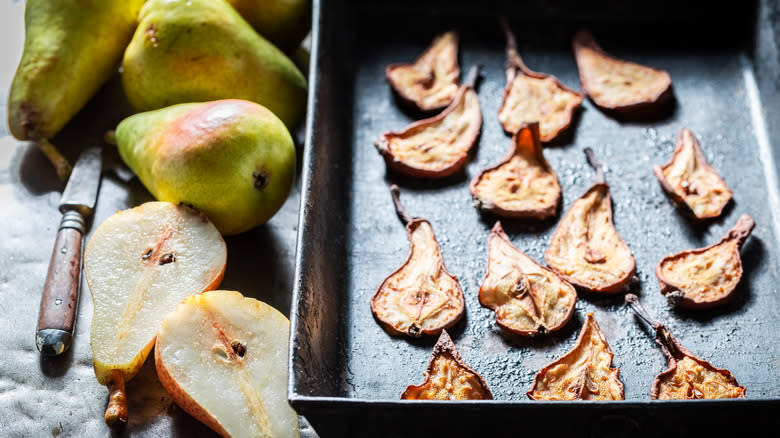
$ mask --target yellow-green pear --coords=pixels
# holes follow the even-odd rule
[[[308,34],[311,29],[312,19],[312,0],[227,0],[254,28],[260,34],[284,50],[294,49]]]
[[[261,104],[278,116],[292,131],[305,113],[306,101],[306,79],[290,59],[279,49],[260,35],[224,0],[147,0],[140,13],[138,27],[125,53],[122,64],[122,84],[129,102],[137,111],[148,111],[181,103],[202,102],[223,99],[243,99]]]
[[[290,192],[295,174],[296,154],[292,137],[286,127],[271,111],[256,103],[243,100],[229,99],[210,102],[182,104],[133,115],[123,120],[115,131],[114,138],[121,158],[157,200],[189,205],[206,214],[224,236],[245,232],[268,221],[284,203]]]
[[[124,51],[134,32],[143,0],[28,0],[25,6],[25,39],[23,53],[9,91],[8,108],[8,125],[11,133],[16,139],[35,141],[55,167],[60,177],[64,179],[70,174],[71,165],[48,140],[55,136],[81,109],[118,68]]]

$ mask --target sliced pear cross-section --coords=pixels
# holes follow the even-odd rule
[[[544,219],[555,215],[561,196],[561,188],[556,174],[545,158],[539,136],[539,125],[537,121],[522,125],[512,139],[512,146],[504,159],[498,164],[484,170],[471,181],[470,190],[474,204],[478,209],[504,217]]]
[[[552,271],[540,265],[513,245],[503,230],[500,222],[496,222],[488,238],[488,256],[487,271],[479,292],[479,300],[482,306],[493,309],[498,325],[514,333],[521,335],[529,335],[542,334],[560,329],[568,322],[573,313],[577,298],[576,289]]]
[[[570,351],[538,372],[534,380],[532,388],[526,393],[530,398],[536,400],[624,400],[624,386],[619,377],[619,368],[611,368],[613,354],[604,335],[595,320],[592,313],[588,313],[575,345]]]
[[[425,382],[420,385],[410,385],[403,393],[400,399],[421,400],[489,400],[494,398],[485,381],[478,373],[466,365],[447,332],[443,330],[433,349],[425,374]]]
[[[387,132],[374,144],[389,167],[410,176],[436,178],[446,177],[460,170],[466,162],[469,152],[477,141],[481,130],[482,120],[480,104],[474,88],[479,71],[479,66],[475,65],[471,69],[468,77],[449,106],[439,114],[430,118],[416,121],[399,132]]]
[[[657,375],[651,387],[650,393],[651,399],[705,399],[744,398],[746,390],[744,386],[739,385],[734,377],[728,370],[716,368],[708,362],[696,356],[684,347],[672,334],[665,325],[652,319],[634,294],[626,294],[625,301],[641,320],[655,330],[655,340],[660,346],[667,359],[668,369]]]
[[[656,274],[662,294],[668,297],[673,305],[689,308],[706,308],[723,304],[732,298],[743,273],[740,251],[755,226],[754,220],[748,215],[742,215],[734,226],[717,243],[703,248],[687,250],[666,257],[659,262],[656,268]]]
[[[298,416],[287,401],[287,364],[289,320],[277,310],[267,304],[234,291],[218,290],[189,297],[167,316],[160,329],[155,348],[155,363],[160,382],[182,409],[224,437],[299,437]]]
[[[685,206],[696,218],[701,219],[713,218],[719,216],[732,197],[732,192],[720,176],[709,163],[699,143],[693,133],[684,128],[679,135],[674,153],[671,160],[663,166],[654,166],[654,172],[661,186],[670,197],[679,205]]]
[[[500,23],[505,33],[507,44],[506,87],[504,91],[503,102],[499,112],[498,117],[505,131],[514,135],[523,124],[530,122],[538,121],[540,125],[540,136],[542,142],[550,142],[571,125],[574,111],[580,107],[583,98],[582,94],[562,84],[560,80],[553,76],[533,71],[526,67],[518,53],[516,40],[514,35],[505,19],[500,19]]]
[[[205,215],[188,207],[165,202],[149,202],[135,208],[118,212],[107,219],[95,230],[86,247],[84,257],[84,275],[92,295],[94,310],[90,331],[95,373],[99,382],[113,389],[105,421],[112,423],[126,421],[126,409],[118,408],[113,401],[121,401],[124,382],[131,379],[141,367],[153,346],[158,329],[166,315],[188,296],[218,287],[223,277],[226,261],[226,247],[221,235]]]
[[[451,103],[458,91],[458,80],[460,73],[458,62],[458,34],[452,30],[438,35],[422,55],[412,64],[393,64],[388,66],[385,71],[385,75],[388,82],[402,102],[416,110],[424,112],[438,110],[447,106]]]
[[[465,303],[463,293],[457,278],[448,272],[444,265],[441,250],[430,223],[424,219],[410,217],[400,202],[398,186],[392,185],[391,191],[398,216],[405,225],[410,244],[410,253],[405,263],[383,281],[377,289],[370,302],[372,312],[378,321],[391,332],[414,337],[437,335],[443,330],[451,327],[458,322],[465,312]]]

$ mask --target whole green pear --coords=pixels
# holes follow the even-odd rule
[[[268,221],[282,206],[290,192],[295,174],[296,154],[292,137],[283,123],[271,111],[256,103],[243,100],[231,99],[200,103],[180,104],[157,110],[135,114],[123,120],[116,129],[114,134],[120,157],[157,200],[189,205],[205,213],[223,235],[232,235],[244,232]]]
[[[312,0],[226,0],[253,26],[256,31],[279,47],[288,52],[296,48],[310,32],[312,23]]]
[[[20,140],[36,141],[63,178],[70,173],[70,164],[48,140],[55,136],[83,107],[98,90],[117,70],[125,49],[134,32],[143,0],[28,0],[25,6],[25,38],[23,52],[9,91],[8,106],[8,124],[11,135]]]
[[[202,102],[223,99],[243,99],[261,104],[278,116],[292,131],[305,113],[307,88],[305,78],[291,60],[275,46],[256,32],[225,0],[147,0],[140,13],[140,23],[125,53],[122,64],[122,84],[129,102],[137,111],[148,111],[180,103]]]

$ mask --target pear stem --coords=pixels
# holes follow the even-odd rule
[[[480,64],[473,64],[470,69],[466,79],[463,85],[469,88],[475,88],[476,83],[478,76],[479,78],[479,73],[481,66]]]
[[[72,166],[68,160],[46,139],[41,138],[36,142],[38,147],[52,164],[53,165],[60,180],[67,181],[72,171]]]
[[[109,399],[104,418],[107,425],[111,427],[119,427],[127,423],[128,419],[128,409],[124,378],[119,370],[113,370],[111,378],[108,384],[109,394]]]
[[[408,213],[405,208],[400,201],[400,190],[397,185],[393,184],[390,189],[393,201],[397,215],[402,222],[405,226],[413,220],[413,219]]]
[[[112,145],[116,145],[117,143],[115,130],[108,130],[104,135],[104,141],[107,143]]]
[[[597,183],[606,183],[606,180],[602,165],[597,159],[594,152],[590,147],[586,147],[584,151],[586,155],[587,160],[589,164],[596,172],[596,179]]]
[[[654,328],[660,324],[651,317],[647,311],[641,304],[637,295],[630,293],[626,294],[624,299],[626,304],[631,308],[640,319],[648,325]]]
[[[512,81],[516,75],[516,69],[527,70],[527,68],[518,53],[516,38],[507,20],[503,17],[499,17],[498,21],[503,31],[506,41],[506,48],[507,60],[505,69],[508,83]]]

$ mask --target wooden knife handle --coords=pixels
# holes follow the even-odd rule
[[[38,326],[36,336],[36,346],[41,353],[48,356],[55,356],[61,354],[69,348],[71,341],[74,327],[79,295],[80,277],[82,253],[82,239],[84,232],[84,217],[76,211],[69,211],[64,214],[58,231],[49,266],[41,302]]]

